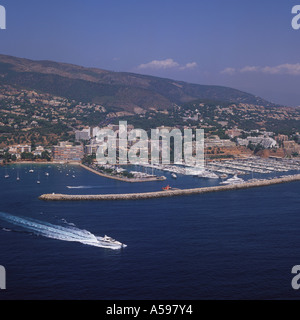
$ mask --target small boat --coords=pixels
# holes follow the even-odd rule
[[[172,189],[168,184],[167,186],[162,188],[162,190],[167,191]]]
[[[16,180],[19,181],[20,181],[19,173],[18,171]]]
[[[31,169],[30,168],[29,173],[33,173],[34,171],[35,170]]]
[[[47,176],[49,176],[49,173],[47,172],[44,174]]]
[[[177,179],[177,175],[174,173],[171,174],[172,178]]]

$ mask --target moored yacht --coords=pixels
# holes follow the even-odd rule
[[[236,175],[232,176],[234,177],[228,179],[225,181],[221,182],[221,184],[229,184],[229,185],[233,184],[237,184],[245,182],[242,178],[240,178]]]
[[[198,175],[202,174],[203,171],[204,170],[196,167],[191,167],[189,168],[185,168],[185,175],[200,176]]]
[[[204,178],[215,179],[219,179],[219,176],[213,172],[205,170],[203,171],[199,174],[198,175],[199,178]]]
[[[38,173],[38,177],[37,184],[38,184],[42,183],[40,181],[40,173]]]

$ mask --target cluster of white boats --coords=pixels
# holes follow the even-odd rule
[[[300,165],[291,161],[293,160],[289,160],[289,162],[283,161],[278,161],[259,159],[253,160],[234,160],[219,162],[212,162],[206,166],[208,169],[218,173],[235,174],[241,174],[243,175],[252,173],[259,173],[266,174],[274,172],[287,172],[293,170],[300,170]]]
[[[178,175],[187,175],[196,176],[200,178],[217,179],[224,179],[228,177],[228,175],[227,174],[223,174],[219,175],[210,170],[207,170],[207,168],[189,167],[180,166],[174,165],[160,165],[142,164],[141,166],[149,168],[153,171],[154,169],[169,172],[171,173],[172,178],[177,179]]]
[[[66,174],[66,176],[72,176],[72,178],[75,178],[75,171],[69,170],[68,170]],[[4,178],[6,179],[10,178],[10,174],[8,172],[6,167]],[[25,173],[28,173],[33,174],[35,171],[31,165],[31,167],[27,172],[25,169]],[[41,183],[40,178],[40,171],[38,170],[37,184],[39,184]],[[21,180],[19,172],[19,169],[17,169],[17,175],[16,180],[19,181]],[[48,177],[50,176],[50,173],[48,172],[44,172],[45,176]],[[58,169],[60,173],[63,173],[63,170],[60,166]],[[15,170],[15,168],[12,168],[12,170]]]
[[[16,180],[19,181],[21,180],[19,172],[19,169],[17,172],[17,176]],[[7,169],[4,177],[6,179],[10,178],[10,176],[7,171]],[[37,185],[38,184],[42,183],[40,181],[40,174],[38,173]],[[31,169],[27,172],[32,173],[34,173],[34,171],[35,170]],[[46,174],[44,175],[49,176],[49,173],[47,172],[44,173]]]
[[[200,178],[217,179],[221,179],[223,180],[231,176],[228,180],[222,181],[221,184],[233,184],[246,182],[243,179],[238,177],[238,175],[245,175],[253,173],[266,174],[277,172],[300,171],[300,162],[295,160],[287,159],[283,159],[277,160],[273,159],[251,158],[250,159],[240,160],[214,161],[206,164],[204,168],[191,167],[180,165],[163,165],[141,164],[141,166],[154,169],[170,172],[172,177],[176,179],[178,175],[189,175],[196,176]]]

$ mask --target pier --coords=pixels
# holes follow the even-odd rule
[[[109,194],[87,195],[76,195],[54,194],[44,194],[39,197],[40,200],[49,201],[101,201],[124,200],[137,200],[144,199],[165,198],[170,197],[191,195],[208,193],[225,191],[229,191],[245,189],[259,187],[264,187],[283,183],[287,183],[296,181],[300,181],[300,174],[297,175],[289,176],[268,180],[262,180],[251,182],[246,182],[238,184],[221,186],[198,188],[190,189],[174,190],[151,192],[141,193],[119,194]]]
[[[82,164],[80,164],[81,167],[91,172],[103,177],[107,178],[124,182],[135,183],[145,182],[158,181],[163,181],[167,179],[164,177],[158,177],[140,178],[130,178],[112,175],[110,174],[106,174],[102,172],[99,172],[99,171]]]

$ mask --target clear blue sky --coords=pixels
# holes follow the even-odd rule
[[[282,0],[106,0],[0,0],[0,5],[5,5],[7,12],[7,30],[0,30],[0,53],[33,59],[60,61],[117,71],[124,71],[155,75],[194,83],[224,85],[240,89],[263,97],[272,101],[289,105],[300,105],[300,31],[293,30],[291,26],[292,15],[291,10],[294,5],[300,5],[300,1]]]

